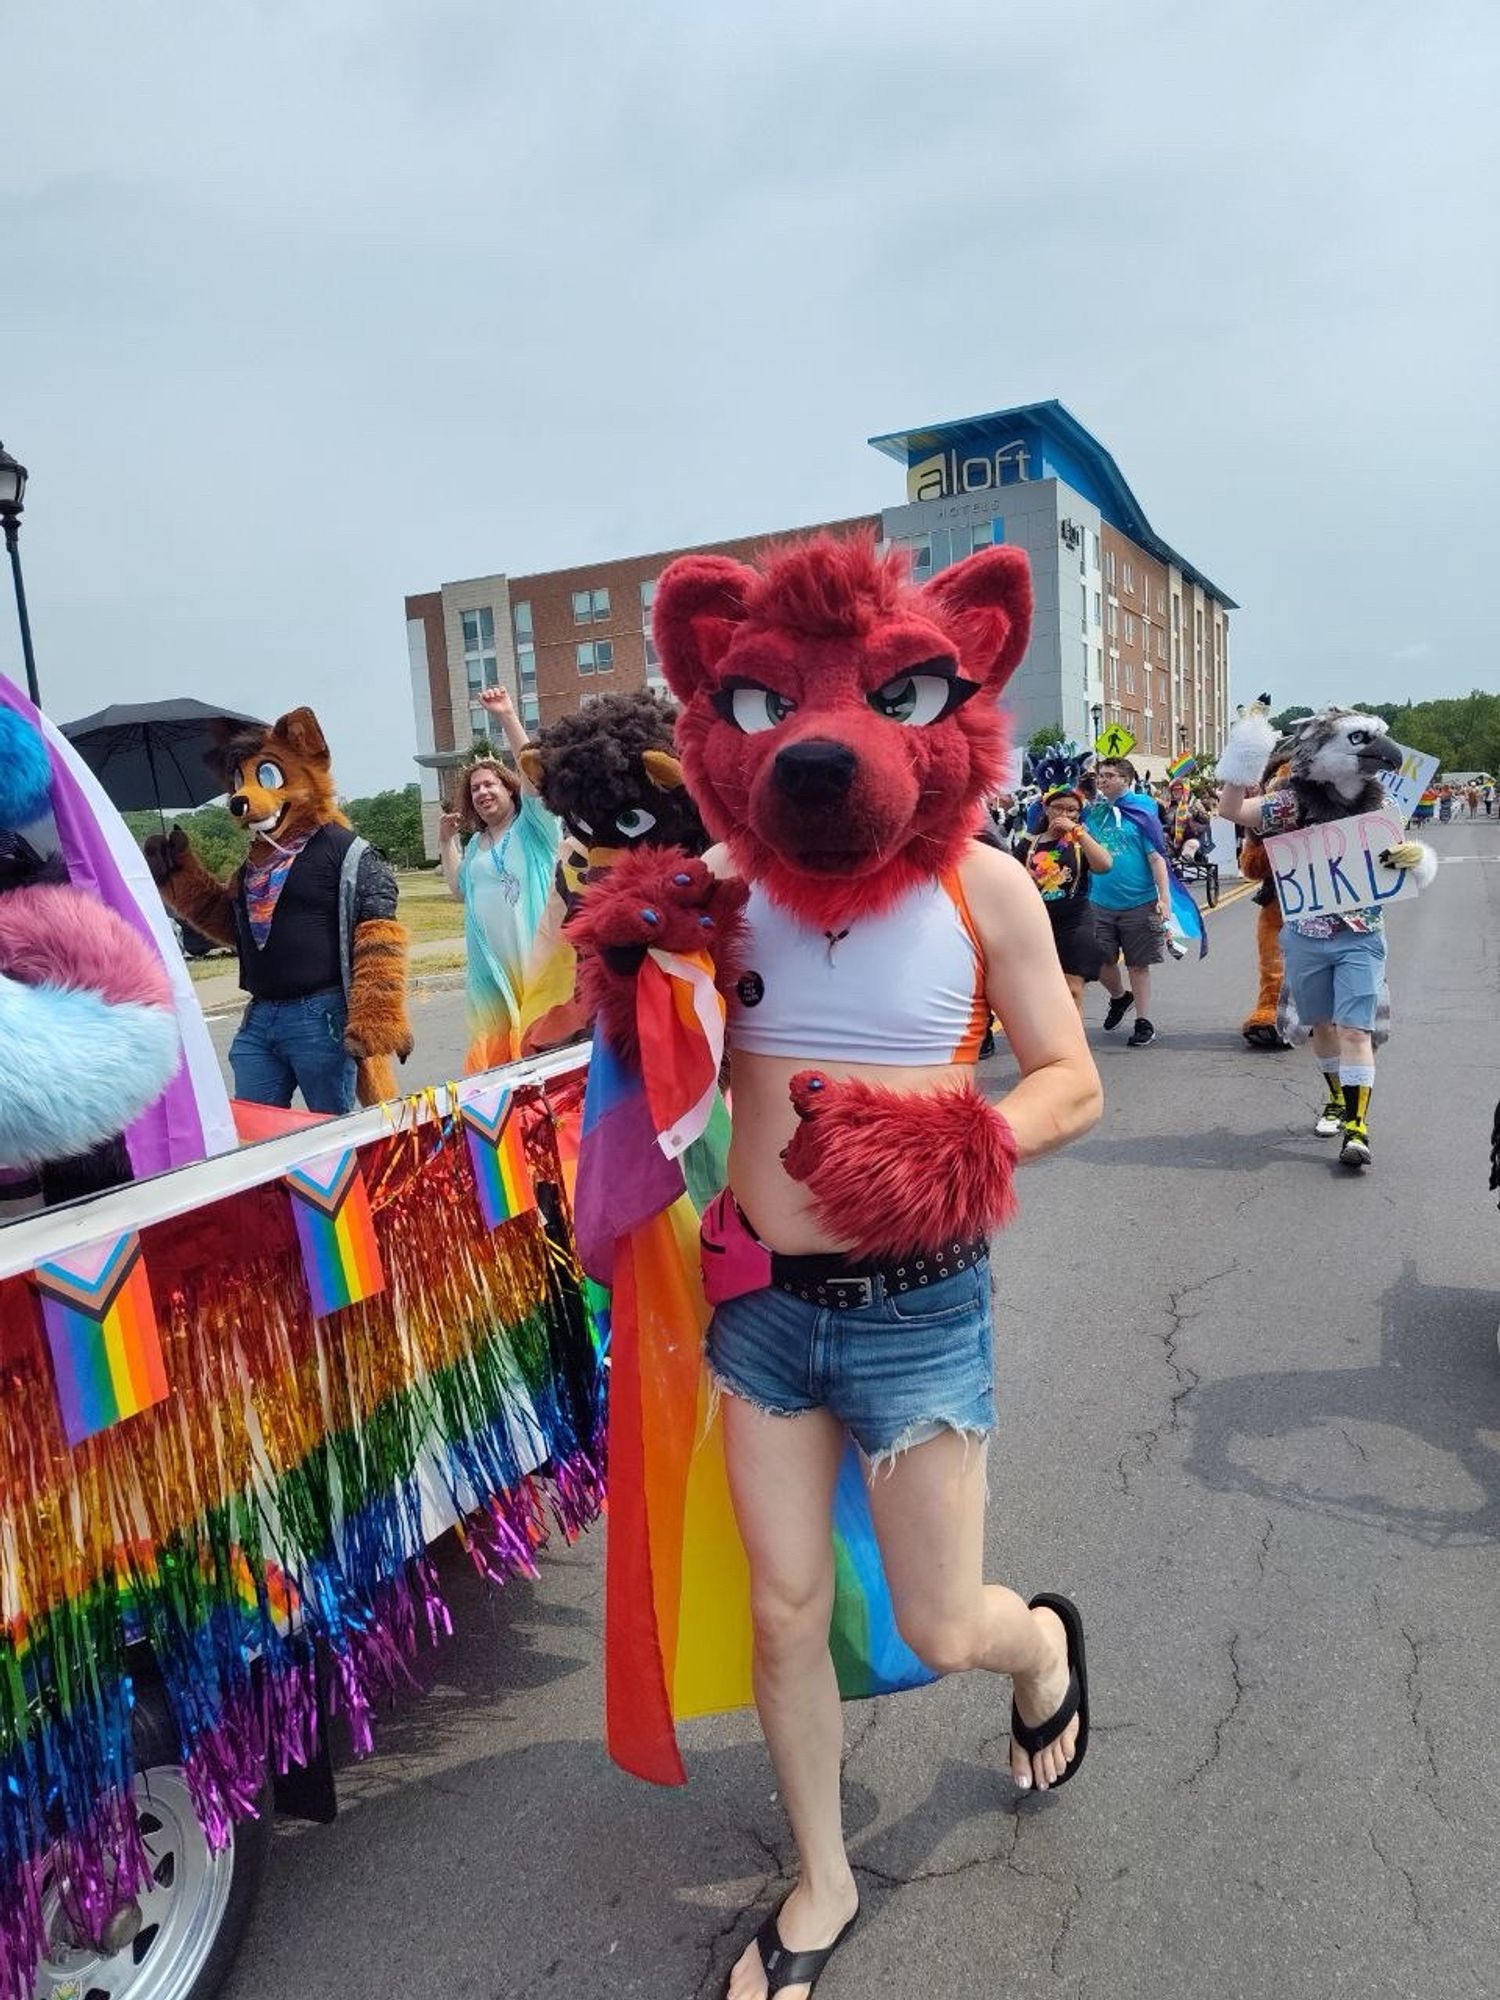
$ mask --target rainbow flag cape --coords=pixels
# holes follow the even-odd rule
[[[606,1738],[611,1759],[635,1776],[664,1785],[686,1782],[675,1726],[679,1720],[745,1706],[752,1700],[748,1566],[730,1505],[722,1432],[702,1355],[709,1313],[699,1277],[698,1233],[701,1211],[725,1183],[729,1118],[717,1085],[725,1014],[706,959],[651,952],[641,971],[637,1005],[641,1070],[628,1070],[597,1033],[583,1116],[575,1223],[583,1269],[612,1285],[605,1645]],[[835,1501],[836,1598],[830,1636],[841,1692],[852,1699],[921,1684],[933,1678],[898,1634],[875,1539],[861,1465],[851,1444],[841,1467]]]

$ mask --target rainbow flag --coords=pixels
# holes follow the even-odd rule
[[[305,1164],[283,1177],[290,1195],[306,1280],[316,1319],[383,1292],[386,1283],[366,1188],[356,1149],[348,1148]]]
[[[463,1097],[460,1106],[479,1207],[486,1228],[491,1229],[536,1207],[536,1196],[527,1165],[521,1122],[515,1106],[514,1092],[504,1085],[493,1085],[473,1090]]]
[[[1170,783],[1187,778],[1196,767],[1197,759],[1190,755],[1185,755],[1167,766],[1167,777]]]
[[[73,1446],[164,1399],[169,1392],[149,1281],[138,1235],[129,1231],[37,1265],[32,1280],[39,1294],[61,1417],[68,1443]]]
[[[605,1644],[606,1740],[612,1760],[637,1777],[666,1785],[686,1782],[675,1723],[747,1705],[752,1700],[749,1573],[730,1502],[722,1429],[702,1355],[709,1314],[698,1271],[700,1212],[725,1183],[729,1119],[715,1086],[723,1040],[723,1005],[704,962],[652,952],[642,967],[636,1008],[644,1075],[628,1070],[596,1033],[583,1120],[576,1214],[585,1267],[612,1280],[609,1415],[610,1519],[606,1571]],[[861,1464],[851,1444],[841,1467],[834,1505],[835,1604],[829,1638],[842,1694],[850,1699],[921,1684],[933,1678],[900,1639],[879,1557]]]

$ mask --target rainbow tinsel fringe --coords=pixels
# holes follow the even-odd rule
[[[569,1538],[593,1520],[602,1502],[600,1353],[578,1286],[550,1116],[536,1092],[528,1103],[528,1148],[537,1177],[558,1188],[551,1236],[537,1211],[488,1232],[481,1226],[464,1139],[457,1125],[422,1127],[362,1151],[388,1289],[321,1321],[312,1318],[285,1192],[262,1188],[143,1232],[171,1393],[165,1401],[69,1450],[61,1433],[32,1290],[23,1278],[0,1283],[0,2000],[26,2000],[42,1945],[41,1880],[48,1854],[68,1873],[77,1910],[96,1932],[116,1898],[142,1883],[146,1864],[128,1801],[133,1677],[147,1652],[175,1714],[191,1794],[211,1840],[223,1842],[233,1818],[253,1809],[267,1772],[309,1760],[318,1746],[321,1663],[359,1751],[370,1747],[372,1703],[402,1677],[416,1647],[449,1628],[427,1544],[435,1527],[453,1518],[476,1565],[494,1580],[530,1570],[550,1516]]]

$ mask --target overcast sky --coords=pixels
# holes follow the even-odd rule
[[[1147,4],[846,0],[607,0],[237,0],[14,0],[0,12],[0,437],[32,470],[22,543],[46,706],[63,720],[110,701],[187,693],[268,715],[307,700],[323,717],[343,787],[357,793],[414,776],[402,595],[478,572],[525,572],[872,509],[904,498],[902,473],[864,442],[887,430],[1055,395],[1110,447],[1157,530],[1242,603],[1231,629],[1237,691],[1308,703],[1495,688],[1499,11],[1487,0]],[[21,677],[7,590],[0,588],[0,667]]]

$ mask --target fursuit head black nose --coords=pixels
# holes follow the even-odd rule
[[[247,796],[240,792],[236,792],[228,799],[228,808],[235,817],[243,817],[249,812],[250,802]]]
[[[812,738],[789,744],[778,752],[774,766],[776,781],[788,798],[797,806],[817,808],[832,805],[844,797],[850,789],[857,767],[856,755],[847,745],[836,741]]]

